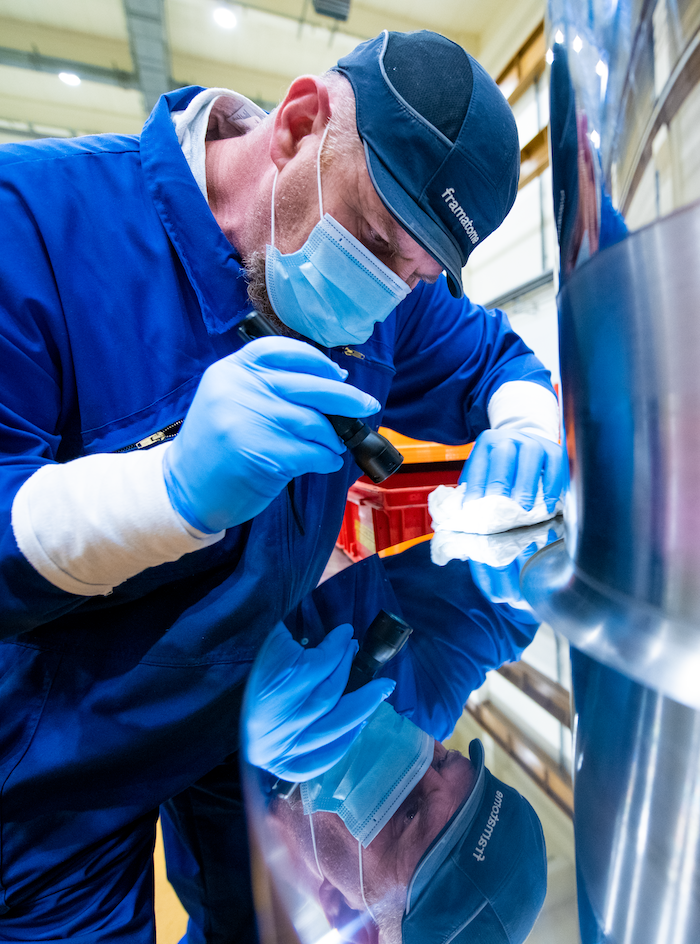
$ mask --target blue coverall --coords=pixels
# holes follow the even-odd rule
[[[218,767],[237,750],[241,689],[252,660],[271,626],[291,612],[316,585],[339,532],[347,489],[360,473],[351,458],[333,475],[308,474],[297,480],[255,519],[230,530],[220,542],[127,580],[107,596],[85,598],[59,589],[40,576],[19,552],[10,523],[11,504],[22,483],[44,464],[124,449],[183,418],[205,367],[241,346],[235,326],[250,309],[240,257],[216,224],[177,143],[169,111],[184,108],[199,89],[189,88],[161,97],[140,136],[103,135],[72,140],[49,140],[0,146],[0,373],[0,535],[0,705],[0,941],[151,941],[153,937],[151,856],[158,806],[175,797],[166,820],[178,823],[180,851],[172,860],[199,870],[192,848],[208,844],[192,824],[198,806],[229,802],[228,774],[216,780]],[[329,352],[350,373],[347,380],[381,400],[385,412],[372,418],[415,438],[467,443],[488,426],[487,404],[495,389],[508,380],[529,380],[549,388],[549,374],[509,326],[504,314],[451,298],[444,280],[416,288],[363,346]],[[220,835],[211,839],[234,885],[247,872],[241,823],[230,846]],[[204,913],[209,908],[205,873],[192,877]],[[232,910],[249,908],[246,890]]]

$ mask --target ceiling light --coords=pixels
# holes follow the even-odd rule
[[[341,21],[345,21],[349,18],[350,0],[313,0],[314,9],[316,13],[334,18]]]
[[[593,144],[596,148],[600,148],[600,137],[599,133],[594,129],[590,134],[590,138]]]
[[[554,59],[553,49],[547,49],[545,56],[546,61],[548,64],[552,64]]]
[[[578,34],[574,40],[572,44],[573,48],[576,53],[580,53],[583,46],[583,42]]]
[[[79,76],[73,73],[62,72],[57,75],[61,81],[67,85],[72,86],[77,86],[81,84],[81,80]]]
[[[555,43],[560,44],[564,43],[564,38],[565,38],[563,33],[561,30],[557,30],[557,32],[555,35]]]
[[[213,17],[218,26],[225,29],[234,29],[237,24],[237,18],[235,13],[229,6],[217,6],[213,12]]]

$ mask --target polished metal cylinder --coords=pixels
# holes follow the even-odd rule
[[[700,0],[613,1],[549,0],[552,180],[560,253],[559,305],[560,352],[565,432],[571,475],[566,511],[566,541],[543,549],[523,568],[523,592],[538,614],[571,640],[575,710],[574,803],[580,929],[583,944],[696,944],[700,937],[700,316],[700,25]]]
[[[583,944],[696,944],[700,931],[700,714],[575,651],[572,658],[572,676],[577,718],[575,798],[574,802],[580,922]]]
[[[572,482],[567,507],[567,546],[544,552],[547,558],[524,572],[526,594],[538,611],[582,651],[689,706],[700,709],[700,321],[697,312],[700,288],[700,207],[696,205],[669,215],[600,253],[571,275],[560,293],[560,343],[566,435]]]

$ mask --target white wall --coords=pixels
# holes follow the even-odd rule
[[[539,358],[552,375],[552,383],[560,385],[558,334],[558,318],[554,285],[550,283],[519,297],[503,306],[514,329]]]
[[[465,291],[472,300],[483,303],[507,293],[541,275],[552,268],[554,231],[550,173],[548,168],[540,177],[534,179],[519,191],[514,206],[502,225],[474,250],[463,273]]]
[[[479,52],[477,58],[487,71],[495,78],[516,54],[544,17],[546,5],[544,0],[519,0],[516,6],[506,5],[505,9],[499,10],[498,0],[489,0],[492,11],[489,24],[482,34]]]
[[[474,250],[463,272],[465,291],[474,301],[485,303],[514,290],[553,269],[555,264],[555,231],[550,169],[546,168],[544,172],[521,188],[518,193],[514,205],[502,225]],[[521,149],[549,122],[548,94],[548,75],[546,74],[519,98],[513,107]]]

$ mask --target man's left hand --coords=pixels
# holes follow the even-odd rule
[[[553,512],[562,490],[564,470],[564,455],[562,446],[534,433],[527,433],[513,429],[504,428],[487,430],[480,434],[458,480],[467,484],[465,501],[481,498],[487,495],[501,495],[512,498],[526,511],[532,510],[541,478],[543,486],[543,495],[548,511]]]

